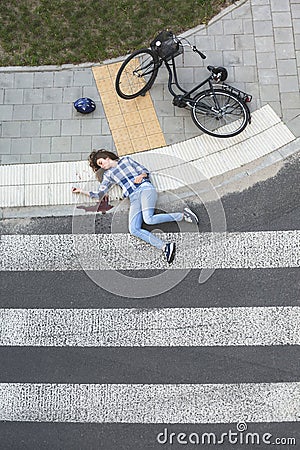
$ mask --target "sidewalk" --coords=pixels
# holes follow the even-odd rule
[[[128,106],[125,114],[117,100],[118,111],[110,106],[116,105],[116,99],[108,100],[105,91],[100,89],[101,81],[97,80],[97,71],[105,67],[112,68],[117,61],[108,61],[106,65],[88,64],[78,66],[10,67],[0,68],[0,117],[1,123],[0,164],[23,164],[86,160],[91,149],[102,147],[130,153],[178,143],[200,136],[200,132],[193,123],[189,111],[173,107],[167,88],[167,73],[163,68],[149,94],[150,102],[143,110],[147,110],[143,122],[140,110]],[[296,138],[300,136],[300,96],[299,89],[300,67],[300,0],[241,0],[223,11],[206,26],[200,26],[183,34],[207,55],[204,67],[199,57],[191,51],[177,58],[180,79],[185,86],[194,85],[206,76],[206,65],[224,65],[229,71],[228,83],[253,95],[252,112],[266,105],[270,105]],[[84,116],[74,111],[73,102],[81,96],[88,96],[96,101],[97,107],[94,113]],[[139,148],[138,144],[147,141],[148,148]],[[118,123],[122,112],[123,127]],[[129,140],[125,144],[125,133]],[[151,122],[155,128],[147,126]],[[119,138],[114,132],[117,128]]]

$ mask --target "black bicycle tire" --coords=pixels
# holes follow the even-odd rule
[[[216,131],[211,131],[206,128],[200,123],[195,114],[195,108],[193,107],[191,111],[192,118],[195,124],[200,130],[209,135],[216,137],[223,138],[227,138],[235,136],[243,131],[246,127],[249,121],[250,115],[249,110],[245,102],[236,95],[227,91],[223,89],[214,89],[215,94],[222,94],[230,98],[235,100],[242,108],[243,114],[243,121],[241,126],[236,130],[232,132],[225,134],[221,134]],[[193,100],[196,101],[202,98],[207,97],[212,95],[212,90],[207,90],[198,94]]]
[[[156,78],[158,71],[158,57],[152,50],[148,48],[137,50],[127,57],[127,58],[122,64],[117,74],[115,83],[115,87],[118,94],[121,98],[126,99],[132,99],[144,94],[151,88]],[[126,93],[122,91],[122,84],[121,79],[122,75],[126,68],[132,60],[143,53],[148,55],[153,58],[154,69],[152,71],[149,79],[143,87],[137,91],[131,94]]]

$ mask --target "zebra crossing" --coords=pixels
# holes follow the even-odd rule
[[[237,423],[245,416],[251,422],[287,422],[297,420],[297,411],[299,407],[300,393],[300,383],[290,383],[268,383],[219,385],[215,384],[196,385],[182,384],[175,385],[163,384],[123,384],[119,385],[79,384],[75,385],[65,384],[28,384],[17,383],[0,385],[0,393],[4,410],[0,420],[58,422],[143,423],[216,423],[220,422]],[[247,405],[244,399],[248,399]]]
[[[102,307],[76,306],[77,295],[75,288],[73,307],[66,307],[63,298],[59,299],[61,307],[48,307],[41,301],[41,307],[22,306],[21,295],[19,305],[0,309],[0,354],[19,355],[23,365],[28,355],[47,355],[61,354],[60,364],[62,368],[67,354],[81,356],[95,351],[106,358],[124,354],[131,368],[127,375],[109,373],[97,383],[98,370],[94,369],[94,375],[88,374],[63,376],[56,372],[33,377],[34,369],[24,368],[27,378],[16,373],[12,379],[0,379],[0,421],[12,423],[111,424],[137,424],[147,426],[158,424],[227,424],[244,422],[251,423],[298,423],[300,418],[300,383],[295,379],[297,366],[295,349],[300,343],[300,307],[295,299],[287,299],[282,292],[266,306],[259,306],[259,299],[253,299],[254,305],[237,300],[237,305],[201,306],[201,297],[192,300],[193,306],[185,304],[186,298],[180,298],[180,307],[167,307],[161,298],[160,307],[140,307],[133,297],[123,306]],[[135,239],[127,235],[3,235],[0,242],[1,258],[0,275],[10,276],[34,273],[37,278],[43,276],[45,281],[56,274],[81,274],[85,271],[131,271],[131,276],[146,270],[151,283],[152,272],[159,270],[174,273],[178,271],[198,271],[203,268],[221,271],[260,271],[260,273],[298,270],[300,265],[299,230],[233,233],[178,233],[171,236],[178,242],[178,255],[173,267],[167,268],[157,252],[142,243],[141,247],[132,245]],[[233,374],[222,383],[210,370],[201,369],[200,361],[195,361],[196,368],[188,382],[182,381],[183,366],[179,375],[167,374],[180,364],[175,355],[188,355],[185,364],[196,356],[192,351],[200,352],[202,364],[210,351],[218,355],[236,355],[232,358]],[[234,365],[241,363],[241,355],[272,355],[277,362],[274,378],[263,375],[254,377],[246,364],[242,376],[234,375]],[[166,363],[161,380],[154,371],[156,354],[162,362],[168,353],[176,358]],[[144,365],[152,368],[147,375],[135,375],[133,364],[143,355]],[[107,265],[99,264],[99,255],[103,251]],[[149,448],[140,441],[134,449]],[[99,295],[105,296],[105,290],[98,288]],[[187,364],[185,381],[190,369]],[[223,362],[219,364],[225,369],[227,363]],[[200,296],[202,287],[199,283],[198,290]],[[286,366],[290,362],[290,374]],[[97,360],[100,365],[101,356]]]
[[[136,308],[96,309],[0,309],[1,330],[0,339],[0,346],[49,346],[62,347],[66,346],[93,347],[130,347],[223,346],[233,346],[246,345],[250,346],[277,345],[300,345],[300,307],[270,307],[200,308],[167,308],[140,310]]]
[[[175,263],[168,267],[162,253],[153,248],[149,248],[142,242],[137,242],[136,238],[125,233],[107,234],[86,234],[16,235],[9,235],[1,236],[0,250],[3,257],[0,266],[0,270],[15,271],[38,271],[47,270],[51,271],[86,270],[138,270],[169,269],[169,270],[237,268],[265,268],[300,267],[300,230],[290,231],[269,231],[234,233],[157,233],[163,240],[176,241],[177,253]]]

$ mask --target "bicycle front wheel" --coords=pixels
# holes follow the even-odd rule
[[[116,77],[116,82],[115,84],[117,93],[121,98],[128,99],[132,99],[140,95],[143,95],[146,91],[150,89],[157,75],[158,69],[158,57],[152,50],[145,48],[134,52],[124,61],[119,70]]]
[[[235,95],[224,90],[220,89],[215,89],[214,91],[210,90],[201,93],[195,97],[195,103],[191,112],[193,120],[197,127],[203,131],[203,132],[213,136],[223,138],[235,136],[244,130],[249,120],[249,112],[244,102]]]

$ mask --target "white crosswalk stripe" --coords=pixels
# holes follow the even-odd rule
[[[66,384],[4,383],[0,384],[0,396],[2,405],[0,411],[0,420],[11,421],[75,422],[122,423],[221,423],[239,422],[246,419],[250,422],[286,422],[299,420],[300,388],[300,383],[281,383],[214,384],[191,385],[181,384],[174,385],[170,384],[116,384],[112,385],[88,384]]]
[[[164,269],[168,266],[161,252],[127,234],[119,233],[118,234],[40,235],[5,235],[1,237],[0,250],[2,257],[0,270],[4,271],[85,270],[133,270]],[[265,268],[300,267],[300,230],[294,231],[270,231],[235,233],[178,233],[163,235],[165,239],[177,241],[177,256],[170,269],[225,268]]]
[[[119,309],[0,309],[0,346],[78,346],[82,347],[95,346],[113,347],[126,346],[134,347],[147,346],[231,346],[246,345],[250,346],[275,345],[300,345],[300,307],[238,307],[234,308],[187,308],[143,309],[129,308]]]

